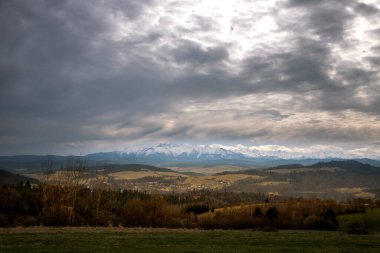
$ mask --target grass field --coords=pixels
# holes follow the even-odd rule
[[[341,227],[341,228],[345,229],[348,223],[356,222],[360,224],[361,224],[365,223],[368,230],[367,231],[380,233],[380,208],[377,208],[373,210],[368,209],[366,213],[350,214],[338,216],[339,223]]]
[[[22,228],[0,229],[0,253],[6,253],[29,252],[27,253],[42,252],[132,252],[224,252],[332,252],[380,252],[380,234],[360,235],[349,235],[342,232],[296,231],[263,232],[247,230],[233,231],[225,231],[217,230],[213,231],[191,230],[145,229],[117,228],[38,228]]]

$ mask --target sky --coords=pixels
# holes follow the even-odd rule
[[[0,6],[0,155],[29,154],[74,154],[125,149],[157,143],[191,143],[258,146],[267,145],[295,148],[318,145],[327,148],[336,147],[380,153],[380,0],[282,0],[228,1],[206,0],[193,1],[157,0],[94,0],[88,1],[66,0],[1,0]]]

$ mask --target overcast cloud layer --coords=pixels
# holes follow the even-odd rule
[[[313,145],[339,146],[353,149],[362,148],[379,152],[380,142],[380,0],[355,0],[221,1],[214,0],[192,1],[154,0],[96,0],[88,1],[66,0],[0,0],[0,155],[15,154],[73,154],[105,150],[115,150],[133,146],[162,142],[216,143],[254,145],[282,145],[295,147]]]

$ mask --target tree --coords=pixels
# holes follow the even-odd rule
[[[48,225],[74,225],[75,212],[75,208],[77,200],[77,196],[80,188],[86,184],[86,177],[84,177],[85,169],[86,169],[84,160],[79,159],[68,162],[65,167],[54,171],[54,169],[52,161],[48,161],[42,168],[43,172],[42,194],[43,210],[42,215]]]
[[[266,212],[265,217],[271,221],[272,222],[273,220],[278,218],[278,211],[276,207],[270,207]]]
[[[67,202],[68,224],[71,225],[74,223],[75,212],[75,208],[77,200],[77,196],[79,191],[82,186],[86,184],[87,180],[84,176],[86,169],[85,161],[78,158],[78,160],[70,162],[67,165],[64,172],[65,177],[65,181],[64,183],[68,190],[67,193]]]
[[[334,230],[338,227],[339,224],[337,218],[336,220],[336,215],[333,209],[330,207],[329,209],[324,212],[321,213],[322,220],[323,222],[321,225],[321,229]]]
[[[263,217],[263,214],[260,208],[261,207],[256,207],[253,214],[253,218],[256,219],[254,218],[259,218]]]

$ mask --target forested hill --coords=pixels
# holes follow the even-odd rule
[[[318,162],[308,166],[306,166],[297,163],[293,164],[280,165],[278,166],[265,169],[262,170],[252,169],[241,171],[235,172],[237,171],[229,171],[218,173],[219,175],[230,174],[256,174],[262,172],[262,173],[269,172],[276,172],[280,173],[285,171],[297,173],[298,172],[307,172],[328,171],[332,172],[336,171],[352,173],[360,174],[365,175],[376,174],[380,174],[380,167],[375,166],[368,164],[362,163],[355,160],[348,160],[338,161],[332,160],[334,161],[322,162]]]
[[[354,160],[348,160],[344,161],[337,161],[323,162],[325,163],[320,162],[315,164],[309,167],[316,167],[314,168],[323,167],[337,167],[345,170],[346,171],[358,173],[380,173],[380,167],[374,166],[356,161]]]
[[[369,164],[365,164],[354,160],[346,160],[342,161],[319,162],[309,166],[304,166],[300,164],[283,165],[268,169],[269,170],[271,171],[285,169],[313,169],[334,168],[338,168],[342,170],[343,171],[354,173],[363,174],[379,174],[380,172],[380,167],[373,166]]]
[[[19,184],[20,182],[24,182],[24,183],[28,181],[31,183],[35,183],[39,182],[35,179],[19,175],[0,169],[0,184]]]

